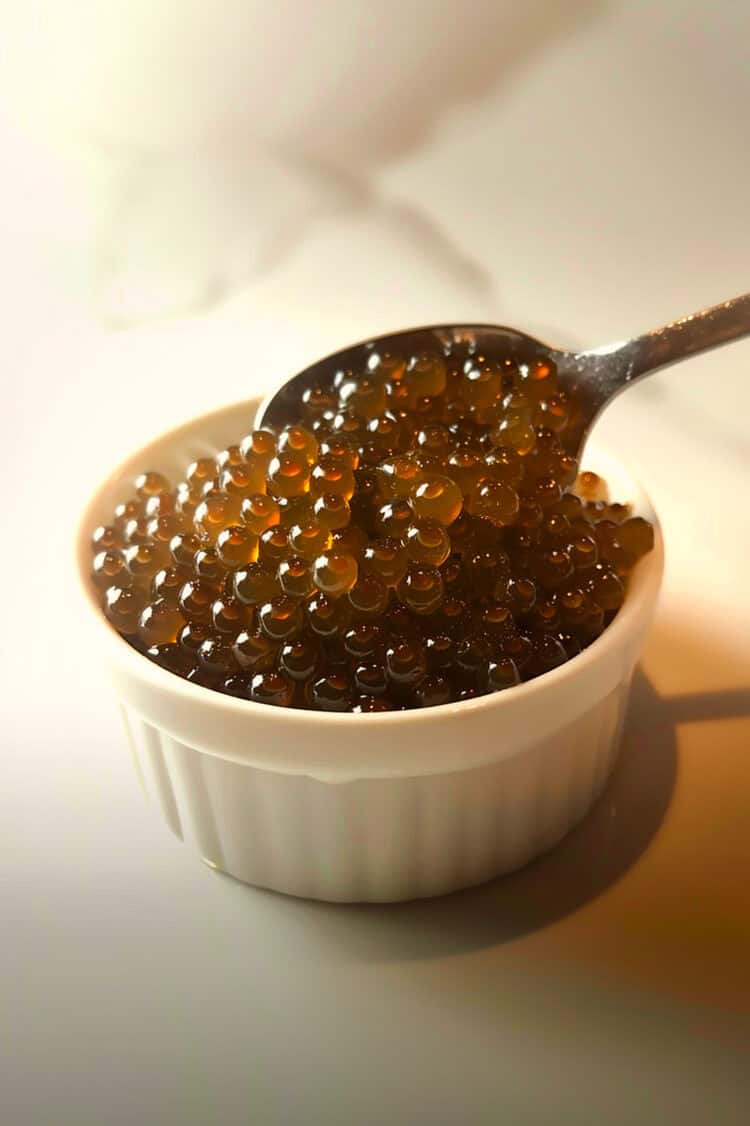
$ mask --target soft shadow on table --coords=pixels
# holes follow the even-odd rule
[[[659,695],[641,668],[634,679],[622,751],[605,792],[581,824],[551,852],[517,872],[481,886],[440,898],[392,905],[338,905],[307,902],[305,906],[321,932],[335,944],[349,948],[357,957],[377,961],[437,958],[506,943],[541,928],[573,912],[606,891],[636,863],[657,832],[671,801],[677,770],[675,730],[677,724],[750,716],[750,687]],[[694,658],[710,659],[710,650],[680,629],[661,628],[652,636],[659,664],[666,661],[673,670],[694,666]],[[716,668],[731,667],[730,654],[714,653]]]
[[[517,872],[472,889],[439,898],[392,905],[338,905],[307,902],[305,908],[316,916],[316,925],[334,941],[354,946],[359,956],[376,960],[422,959],[459,953],[507,942],[559,919],[601,894],[633,865],[656,833],[668,807],[675,782],[676,759],[672,703],[660,699],[642,671],[638,671],[633,684],[630,711],[622,751],[606,791],[580,825],[551,852]]]

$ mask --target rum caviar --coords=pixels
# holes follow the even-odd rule
[[[611,502],[606,482],[568,456],[561,441],[575,406],[559,388],[555,366],[544,357],[516,358],[463,345],[444,348],[436,344],[411,355],[364,349],[361,362],[302,394],[282,428],[226,436],[227,446],[187,464],[173,482],[156,467],[146,467],[109,516],[91,532],[91,578],[107,619],[126,641],[171,674],[257,704],[359,714],[436,706],[508,689],[572,659],[601,634],[626,599],[629,574],[654,545],[654,528],[626,505]]]

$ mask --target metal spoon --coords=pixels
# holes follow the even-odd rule
[[[534,358],[550,358],[557,366],[560,387],[566,392],[571,404],[570,419],[562,437],[567,452],[579,458],[596,418],[618,394],[644,376],[689,357],[750,335],[750,294],[746,294],[630,339],[581,353],[556,349],[512,328],[487,325],[440,325],[423,327],[381,336],[349,347],[324,358],[294,376],[259,406],[255,425],[283,425],[295,417],[303,391],[316,385],[328,386],[338,370],[350,368],[362,370],[371,351],[381,349],[404,354],[432,348],[446,350],[459,345],[522,361]]]

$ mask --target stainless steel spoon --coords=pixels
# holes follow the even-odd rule
[[[326,387],[341,368],[362,369],[371,350],[385,349],[403,354],[430,348],[448,349],[459,344],[524,361],[535,357],[550,358],[557,366],[560,387],[566,391],[572,406],[570,420],[562,436],[567,452],[579,458],[596,418],[617,395],[643,377],[689,357],[750,335],[750,294],[746,294],[630,339],[581,353],[556,349],[512,328],[487,325],[440,325],[423,327],[381,336],[349,347],[328,356],[295,375],[259,406],[255,425],[282,425],[296,417],[295,410],[305,389],[321,384]]]

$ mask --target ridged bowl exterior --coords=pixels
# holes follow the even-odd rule
[[[547,740],[493,764],[462,771],[406,777],[363,779],[334,783],[307,776],[283,774],[221,758],[178,741],[123,708],[139,777],[170,828],[210,865],[248,883],[299,896],[332,901],[393,901],[444,894],[514,870],[553,846],[582,818],[604,787],[616,757],[629,688],[625,682],[558,733],[554,742]]]

